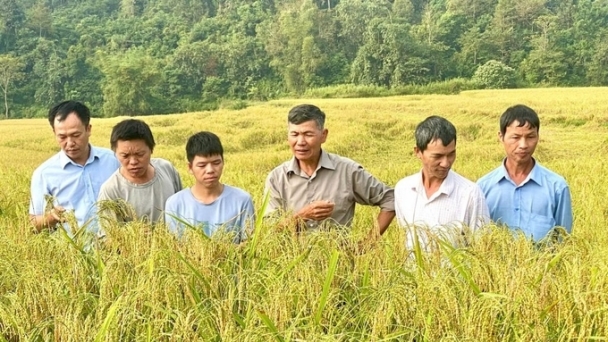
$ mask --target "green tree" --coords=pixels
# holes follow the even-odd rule
[[[365,44],[365,33],[369,30],[371,21],[374,20],[377,25],[377,20],[390,21],[392,13],[389,1],[379,0],[341,0],[340,5],[336,7],[335,15],[341,29],[337,34],[342,38],[341,47],[346,58],[350,61],[354,60],[358,53],[360,48]]]
[[[52,15],[50,9],[46,5],[45,1],[38,1],[34,6],[27,11],[27,25],[38,33],[39,37],[42,37],[52,33],[52,29],[53,23]]]
[[[459,15],[463,15],[469,19],[470,26],[475,25],[478,19],[486,15],[490,15],[495,7],[498,0],[448,0],[446,5],[449,11]]]
[[[608,85],[608,29],[604,29],[600,31],[595,42],[595,50],[589,63],[587,75],[589,82],[593,85]]]
[[[559,36],[558,27],[558,18],[553,15],[544,15],[537,18],[535,22],[538,29],[538,34],[530,40],[533,49],[525,60],[521,64],[521,70],[524,75],[526,80],[534,84],[543,83],[554,85],[558,85],[566,83],[569,64],[563,51],[561,46],[554,40]]]
[[[452,72],[453,67],[449,65],[451,55],[453,54],[453,50],[449,45],[458,38],[460,22],[462,18],[450,12],[446,12],[444,7],[439,4],[430,3],[426,7],[422,15],[420,24],[413,26],[411,31],[414,38],[420,45],[420,58],[424,59],[429,72],[427,74],[427,82],[444,79],[449,76]]]
[[[103,75],[101,71],[95,64],[95,56],[88,51],[81,43],[70,47],[65,57],[62,61],[64,71],[63,94],[65,98],[76,99],[80,99],[87,102],[94,116],[101,116],[103,101],[101,86]]]
[[[161,82],[162,78],[161,70],[159,61],[149,56],[141,49],[133,49],[123,54],[110,56],[103,54],[99,55],[100,68],[103,72],[102,91],[104,99],[103,107],[104,115],[110,117],[120,115],[143,115],[161,112],[165,109],[161,98],[158,94],[158,89],[162,86]]]
[[[473,26],[461,35],[458,40],[459,47],[459,51],[454,54],[454,59],[461,76],[471,76],[478,66],[480,62],[482,62],[484,58],[483,54],[484,48],[486,44],[484,35],[478,26]]]
[[[319,11],[311,1],[301,1],[283,10],[275,20],[269,20],[260,26],[266,50],[270,58],[270,65],[279,72],[288,91],[300,95],[308,86],[319,85],[318,78],[319,66],[323,64],[325,57],[321,52],[314,30],[316,15]]]
[[[0,53],[4,52],[8,52],[12,50],[17,42],[17,33],[25,18],[24,12],[16,0],[0,0]]]
[[[15,82],[23,78],[23,69],[24,65],[18,58],[10,55],[0,55],[0,88],[2,89],[4,97],[5,116],[8,120],[9,116],[9,101],[8,96],[10,88]]]
[[[352,65],[352,79],[357,83],[387,86],[396,86],[411,83],[422,83],[429,70],[426,60],[420,57],[422,53],[417,43],[411,36],[409,32],[409,26],[405,24],[392,23],[384,21],[379,18],[372,21],[365,35],[365,42]]]
[[[31,79],[36,80],[36,85],[33,96],[37,103],[45,107],[49,104],[58,102],[64,98],[63,88],[65,80],[66,72],[64,65],[65,58],[65,54],[57,43],[42,37],[38,37],[33,40],[37,43],[34,49],[24,56],[27,60],[29,69],[31,72]]]
[[[478,68],[473,76],[473,81],[487,88],[510,88],[515,86],[516,82],[516,71],[512,68],[499,61],[491,60]]]

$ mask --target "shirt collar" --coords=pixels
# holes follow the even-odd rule
[[[77,164],[70,159],[64,151],[62,148],[59,153],[59,159],[61,167],[65,169],[66,166],[71,163],[71,164],[79,166],[83,166],[78,164]],[[85,164],[86,165],[94,161],[94,160],[99,158],[99,152],[96,148],[89,144],[90,151],[89,156]]]
[[[530,179],[542,187],[542,179],[540,167],[539,163],[533,158],[534,165],[530,172],[524,181],[520,185],[526,184]],[[506,179],[512,181],[505,166],[506,158],[504,158],[501,166],[503,172],[498,174],[497,178],[493,180],[496,183],[500,182],[502,179]]]
[[[529,179],[533,180],[535,182],[539,185],[541,186],[543,185],[542,182],[541,171],[539,163],[535,160],[535,163],[529,175]]]
[[[331,170],[335,170],[335,166],[334,162],[330,159],[329,154],[323,150],[321,150],[321,154],[320,159],[315,172],[322,168]],[[300,168],[297,160],[294,155],[287,166],[287,174],[291,173],[300,174]]]
[[[449,170],[447,175],[441,184],[439,188],[431,197],[432,198],[439,196],[440,194],[444,194],[450,196],[453,191],[455,186],[453,172],[452,170]],[[416,182],[412,183],[412,190],[419,192],[424,191],[424,186],[422,176],[422,169],[416,178]]]

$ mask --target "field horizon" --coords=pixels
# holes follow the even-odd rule
[[[355,160],[390,187],[421,168],[413,153],[415,125],[429,115],[441,115],[457,127],[457,155],[453,170],[474,181],[499,165],[505,154],[498,140],[498,119],[507,107],[524,103],[537,111],[541,120],[540,141],[535,154],[536,161],[562,175],[569,182],[574,210],[574,232],[559,245],[535,246],[521,236],[491,225],[485,228],[470,247],[458,249],[444,244],[442,251],[409,258],[402,231],[394,221],[380,241],[363,252],[356,247],[372,226],[378,209],[358,206],[352,229],[296,237],[259,220],[253,240],[236,247],[224,239],[208,239],[192,233],[185,242],[177,242],[164,230],[137,223],[111,229],[112,243],[88,250],[84,239],[71,240],[60,233],[32,234],[27,219],[30,177],[36,167],[59,150],[47,119],[0,120],[0,325],[0,340],[15,341],[148,340],[337,341],[438,341],[557,341],[608,340],[608,266],[606,262],[608,210],[605,198],[608,188],[602,178],[608,171],[603,157],[608,150],[608,88],[546,88],[530,89],[464,91],[458,95],[420,95],[348,99],[280,99],[253,105],[243,109],[136,117],[149,123],[157,144],[153,156],[170,160],[179,171],[185,188],[194,181],[186,171],[185,142],[191,134],[207,129],[221,137],[225,152],[224,183],[242,188],[252,194],[256,211],[262,208],[264,179],[270,170],[291,157],[287,143],[286,116],[291,106],[312,102],[326,112],[329,135],[323,149]],[[92,118],[91,144],[108,148],[111,127],[127,117]]]

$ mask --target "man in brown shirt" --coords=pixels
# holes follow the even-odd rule
[[[350,226],[354,217],[355,203],[378,206],[382,209],[377,218],[378,232],[372,231],[375,235],[384,233],[395,215],[393,190],[364,170],[362,166],[350,159],[321,150],[321,145],[326,141],[328,130],[324,127],[325,115],[317,106],[304,104],[292,108],[288,115],[288,141],[294,157],[272,170],[266,179],[265,192],[269,197],[264,216],[278,215],[287,215],[283,225],[295,225],[297,230],[316,229],[322,223]]]

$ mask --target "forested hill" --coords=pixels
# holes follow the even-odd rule
[[[608,0],[602,0],[214,0],[0,0],[0,88],[3,117],[6,101],[9,117],[39,116],[52,104],[66,98],[82,100],[91,106],[96,116],[161,113],[212,108],[222,99],[263,100],[283,95],[299,95],[312,88],[341,84],[368,84],[390,87],[472,77],[479,66],[494,60],[502,62],[500,70],[512,70],[519,85],[608,85]]]

